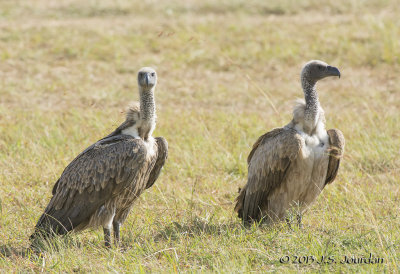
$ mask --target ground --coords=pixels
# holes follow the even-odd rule
[[[400,91],[400,6],[396,0],[308,0],[298,1],[288,0],[158,1],[102,0],[24,1],[0,1],[0,269],[7,271],[85,272],[164,271],[217,271],[221,272],[274,271],[397,272],[399,267],[400,251],[399,183],[400,175]],[[136,73],[142,66],[153,66],[157,71],[159,80],[156,92],[158,120],[154,136],[163,136],[169,141],[169,158],[156,184],[142,195],[122,229],[122,248],[109,250],[103,247],[102,229],[88,231],[58,240],[39,256],[24,252],[36,222],[49,200],[52,186],[68,163],[83,149],[109,133],[123,121],[128,102],[138,100]],[[287,225],[243,227],[233,210],[238,188],[246,183],[247,171],[246,158],[257,138],[272,128],[283,126],[290,121],[294,99],[302,97],[299,76],[302,65],[310,59],[320,59],[341,70],[341,79],[327,78],[318,84],[320,102],[326,113],[327,128],[340,128],[346,139],[345,155],[336,181],[325,189],[303,218],[304,228],[290,230]],[[370,257],[384,259],[380,264],[340,264],[344,257]],[[322,256],[334,258],[321,264],[312,261],[311,256],[320,261]]]

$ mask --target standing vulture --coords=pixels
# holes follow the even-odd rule
[[[276,128],[258,138],[248,157],[248,182],[241,190],[236,200],[235,210],[244,223],[248,224],[254,221],[264,220],[270,222],[280,221],[286,218],[289,210],[297,206],[300,212],[297,216],[299,226],[301,226],[301,215],[320,193],[326,184],[333,182],[337,174],[345,143],[343,134],[337,129],[325,130],[325,119],[324,112],[320,105],[315,87],[318,80],[331,76],[340,76],[339,70],[321,61],[312,60],[303,67],[301,74],[301,82],[305,98],[305,103],[302,99],[295,108],[293,114],[293,120],[287,125],[282,128]]]
[[[72,230],[78,231],[92,227],[103,226],[105,243],[108,248],[111,244],[111,228],[114,228],[114,242],[118,245],[120,236],[120,227],[126,219],[133,206],[134,202],[144,190],[152,186],[158,177],[167,158],[168,146],[167,141],[162,137],[153,138],[152,133],[155,128],[156,112],[154,92],[157,81],[157,76],[155,70],[145,67],[139,71],[138,78],[140,105],[132,107],[128,110],[126,120],[113,132],[106,137],[98,141],[79,154],[65,169],[55,184],[52,191],[53,196],[36,225],[35,230],[31,238],[33,242],[40,235],[45,238],[56,234],[63,235]]]

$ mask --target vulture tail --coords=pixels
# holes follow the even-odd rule
[[[38,223],[36,224],[35,229],[33,233],[30,237],[31,244],[31,248],[36,249],[40,249],[40,246],[42,246],[42,242],[50,239],[57,235],[64,235],[68,233],[71,229],[62,224],[57,218],[58,217],[53,216],[49,213],[44,213],[39,219]]]
[[[235,201],[236,203],[234,210],[238,213],[238,217],[244,220],[243,217],[243,212],[244,202],[246,194],[246,188],[244,187],[243,189],[239,189],[239,195],[236,199]]]

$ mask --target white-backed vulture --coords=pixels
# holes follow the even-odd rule
[[[269,222],[275,222],[287,218],[288,211],[294,207],[300,211],[297,215],[299,226],[301,226],[301,215],[312,203],[320,193],[326,184],[333,182],[337,174],[341,158],[344,151],[345,141],[342,132],[336,129],[325,130],[325,121],[324,112],[319,103],[316,87],[317,81],[329,76],[340,76],[339,70],[321,61],[312,60],[303,67],[301,74],[301,82],[305,98],[305,103],[302,99],[294,109],[292,121],[284,127],[274,129],[258,138],[248,157],[248,178],[247,183],[241,190],[236,200],[235,210],[245,224],[261,220]]]
[[[152,133],[155,127],[156,112],[154,92],[157,81],[157,75],[153,68],[141,68],[138,74],[138,81],[140,100],[140,106],[134,106],[128,109],[126,120],[112,133],[90,146],[77,156],[65,169],[53,187],[51,200],[36,225],[35,230],[31,237],[33,246],[34,240],[40,235],[45,238],[57,234],[61,235],[73,230],[78,231],[89,228],[103,227],[105,246],[111,246],[111,229],[114,228],[114,240],[117,245],[120,237],[120,227],[126,219],[135,201],[144,190],[152,186],[158,177],[167,158],[168,150],[167,141],[162,137],[153,138]]]

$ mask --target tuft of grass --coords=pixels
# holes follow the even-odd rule
[[[97,1],[0,1],[0,269],[4,271],[33,272],[187,272],[191,271],[240,272],[260,271],[289,272],[398,272],[400,230],[399,213],[400,136],[398,131],[400,102],[400,45],[399,6],[396,0],[331,0],[322,2],[314,0],[232,1],[127,1],[96,0]],[[52,186],[68,163],[82,150],[114,129],[123,119],[127,101],[138,100],[136,73],[142,66],[153,66],[158,71],[159,81],[156,93],[158,118],[155,136],[165,136],[169,143],[169,159],[157,183],[142,195],[122,229],[122,248],[104,249],[102,230],[87,231],[54,240],[38,255],[26,250],[35,223],[49,201]],[[262,133],[290,122],[293,101],[302,95],[299,80],[301,65],[311,59],[320,59],[340,68],[343,76],[340,80],[322,80],[318,87],[321,104],[326,113],[327,128],[339,128],[346,137],[346,150],[337,180],[325,189],[303,219],[304,228],[291,230],[284,224],[268,227],[255,225],[245,230],[232,210],[238,188],[246,183],[247,169],[246,159],[252,145]],[[384,260],[382,264],[340,264],[344,256],[367,257],[371,254]],[[337,264],[293,263],[294,256],[336,259]],[[280,263],[282,256],[290,256],[290,263]]]

